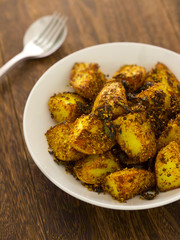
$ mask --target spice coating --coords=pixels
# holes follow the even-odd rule
[[[160,191],[166,191],[180,187],[180,148],[178,144],[174,141],[172,141],[165,147],[161,149],[157,156],[155,164],[155,170],[157,182],[157,185]]]
[[[176,118],[169,121],[167,126],[160,136],[158,140],[158,147],[159,151],[162,147],[164,147],[170,143],[172,141],[176,141],[180,146],[180,114],[178,114]]]
[[[75,165],[74,170],[76,175],[81,181],[86,183],[89,184],[97,184],[95,185],[101,184],[106,176],[107,175],[112,172],[116,171],[121,168],[116,158],[112,154],[110,151],[107,152],[101,155],[90,155],[83,159],[76,162]]]
[[[75,93],[67,92],[63,92],[65,93],[59,93],[54,95],[50,98],[48,103],[49,109],[51,113],[53,118],[59,123],[64,122],[62,121],[67,121],[71,122],[75,121],[77,117],[79,117],[82,113],[81,109],[78,107],[78,103],[84,104],[86,103],[84,99],[82,97]]]
[[[134,91],[135,91],[139,88],[144,84],[146,74],[146,70],[144,67],[135,65],[123,65],[112,77],[121,82],[125,82],[126,86],[127,86],[127,90],[131,92]]]
[[[111,149],[115,144],[115,140],[110,139],[106,134],[105,134],[103,121],[99,119],[97,115],[91,113],[91,114],[87,115],[83,115],[74,122],[71,129],[70,137],[70,142],[71,146],[75,148],[76,150],[89,155],[94,154],[101,154]]]
[[[122,150],[132,159],[132,163],[138,163],[146,161],[150,158],[155,156],[156,152],[156,144],[155,135],[151,128],[151,124],[149,120],[146,118],[146,114],[142,112],[140,113],[130,113],[128,114],[124,117],[120,117],[113,121],[116,131],[117,141],[119,144]]]
[[[60,160],[67,161],[73,161],[81,159],[84,155],[76,150],[72,147],[70,146],[69,141],[69,135],[71,126],[70,125],[72,124],[63,122],[51,128],[45,133],[50,149],[52,150],[55,157]]]
[[[105,83],[106,82],[106,78],[104,74],[100,71],[99,66],[97,63],[75,63],[71,71],[70,78],[70,83],[78,94],[88,99],[94,99],[97,95]]]
[[[123,202],[135,196],[136,195],[141,193],[145,191],[151,187],[155,186],[155,175],[152,173],[146,170],[142,169],[130,168],[132,169],[125,169],[112,173],[105,178],[103,187],[106,192],[110,193],[113,197],[114,198],[121,202]]]
[[[125,114],[125,110],[123,106],[127,106],[128,104],[127,102],[125,89],[121,82],[113,82],[113,81],[105,84],[101,91],[99,93],[94,102],[93,109],[92,107],[92,112],[96,113],[98,109],[99,108],[103,108],[103,106],[105,110],[105,106],[108,104],[111,110],[112,116],[113,120],[114,119],[123,114],[124,112]],[[106,114],[106,112],[103,113]]]

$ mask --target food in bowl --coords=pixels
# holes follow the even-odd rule
[[[157,190],[164,191],[180,187],[180,149],[178,140],[173,134],[168,138],[168,128],[172,121],[178,122],[180,111],[179,101],[180,99],[180,86],[179,82],[171,71],[163,63],[157,63],[153,69],[147,73],[145,68],[135,65],[126,65],[122,66],[116,71],[111,79],[108,79],[106,75],[102,73],[97,63],[75,63],[70,74],[70,82],[76,93],[59,93],[51,97],[48,104],[51,115],[56,121],[58,113],[60,115],[57,126],[52,127],[46,132],[46,136],[50,149],[53,153],[56,161],[60,163],[64,162],[66,168],[86,186],[91,190],[107,192],[114,198],[121,202],[123,202],[139,194],[150,197],[144,193],[153,188]],[[180,125],[176,124],[175,132],[180,132]],[[70,120],[69,115],[77,116],[76,119]],[[166,142],[161,149],[161,141]],[[57,96],[60,96],[59,105]],[[167,189],[161,187],[164,186],[168,185]],[[173,174],[174,178],[170,178]]]

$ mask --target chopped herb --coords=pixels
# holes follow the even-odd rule
[[[83,103],[79,101],[76,102],[78,107],[82,112],[82,113],[87,114],[89,114],[91,111],[91,106],[88,104]]]
[[[113,140],[114,138],[115,140],[116,134],[115,129],[113,124],[110,120],[106,119],[108,120],[104,120],[104,130],[106,135]]]

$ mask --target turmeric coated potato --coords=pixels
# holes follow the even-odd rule
[[[172,92],[167,86],[162,83],[156,83],[155,85],[141,92],[136,96],[142,106],[144,106],[152,125],[153,129],[156,133],[156,137],[158,138],[164,128],[167,124],[169,120],[169,115],[171,111],[171,104],[173,96]]]
[[[145,80],[146,73],[146,69],[144,67],[135,65],[124,65],[113,75],[113,79],[114,78],[119,81],[126,81],[125,83],[129,91],[135,91],[143,85]]]
[[[172,93],[167,87],[167,86],[162,83],[158,83],[153,86],[139,93],[137,96],[147,107],[155,111],[155,112],[164,110],[170,108],[171,104]]]
[[[103,121],[99,119],[96,115],[91,113],[91,114],[87,115],[83,115],[80,117],[73,123],[70,136],[69,135],[70,143],[77,151],[90,155],[93,154],[101,154],[109,150],[115,145],[116,141],[112,139],[107,136],[104,130],[104,125]]]
[[[94,99],[97,95],[105,83],[106,82],[106,78],[104,74],[101,71],[98,64],[96,63],[75,63],[71,71],[70,78],[70,83],[77,93],[83,97],[87,98],[88,99]]]
[[[173,73],[169,70],[167,66],[160,62],[156,64],[154,68],[150,71],[149,72],[146,77],[145,82],[162,83],[172,90],[174,92],[177,94],[179,94],[180,92],[180,84],[179,82]]]
[[[107,105],[110,109],[107,110],[110,111],[112,115],[111,118],[115,119],[116,118],[124,113],[125,113],[125,107],[127,106],[127,102],[125,89],[123,85],[119,82],[113,82],[113,81],[105,84],[105,85],[99,93],[95,100],[92,110],[92,112],[96,112],[95,113],[100,109],[103,109],[105,115],[106,113],[107,115],[106,110]]]
[[[45,134],[50,148],[57,159],[65,161],[72,161],[78,160],[83,157],[85,155],[79,152],[69,145],[69,137],[71,125],[68,123],[63,122],[51,128]]]
[[[155,186],[155,177],[154,173],[151,172],[143,169],[129,168],[131,169],[125,169],[109,174],[105,179],[103,187],[105,192],[107,192],[111,194],[113,198],[117,199],[118,201],[123,202],[149,189],[150,188]]]
[[[164,131],[162,133],[158,140],[158,149],[160,149],[164,147],[170,143],[172,141],[176,141],[180,146],[180,114],[178,114],[176,118],[177,119],[171,119],[168,124]]]
[[[160,191],[166,191],[180,187],[180,148],[178,144],[174,141],[172,141],[165,147],[161,149],[156,158],[155,167],[157,186]]]
[[[119,117],[115,120],[113,122],[114,126],[115,126],[117,142],[118,142],[121,148],[129,157],[128,163],[130,163],[132,158],[132,163],[138,163],[146,161],[150,158],[153,157],[156,153],[156,141],[154,132],[152,131],[150,121],[146,118],[146,114],[142,112],[138,113],[130,113],[123,117]]]
[[[53,118],[59,123],[64,122],[62,121],[67,121],[71,122],[75,121],[77,117],[79,117],[82,113],[82,112],[78,104],[78,103],[83,104],[85,105],[86,103],[84,99],[82,97],[75,93],[67,92],[63,92],[65,93],[59,93],[54,95],[50,98],[48,103],[49,109]]]
[[[120,167],[118,161],[112,154],[110,151],[107,152],[101,155],[90,155],[88,156],[84,159],[80,160],[75,163],[74,171],[77,177],[83,182],[89,184],[100,184],[104,180],[105,176],[112,172],[116,171],[116,170],[120,169]]]

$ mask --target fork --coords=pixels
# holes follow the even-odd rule
[[[24,44],[24,47],[22,51],[10,60],[3,66],[0,69],[0,78],[2,77],[11,69],[18,63],[23,61],[24,60],[34,58],[40,58],[45,57],[51,54],[57,50],[63,42],[66,36],[67,30],[66,32],[66,27],[67,17],[63,16],[58,13],[54,13],[51,17],[47,24],[45,26],[40,33],[39,33],[31,40],[28,43]]]

